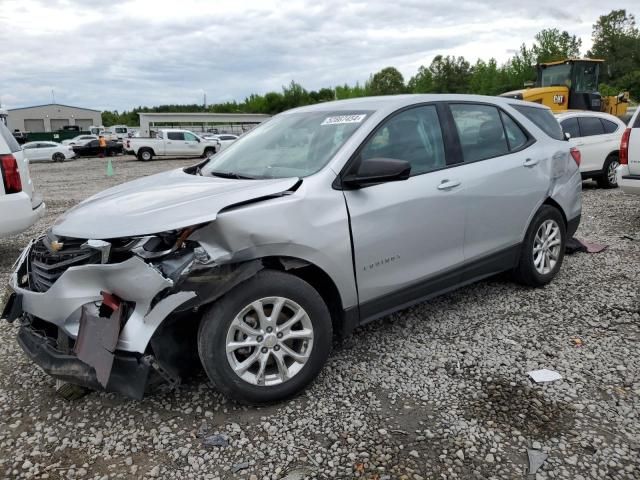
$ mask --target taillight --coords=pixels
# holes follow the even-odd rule
[[[619,164],[624,165],[628,165],[628,153],[630,136],[631,132],[631,128],[627,128],[624,132],[621,138],[621,142],[619,152]]]
[[[0,155],[0,172],[3,179],[5,193],[9,194],[22,192],[22,185],[20,175],[16,158],[10,154]]]
[[[580,166],[581,160],[581,154],[579,150],[575,147],[573,147],[570,149],[570,153],[577,166]]]

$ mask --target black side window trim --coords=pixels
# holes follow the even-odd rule
[[[360,154],[365,145],[377,134],[380,129],[386,125],[387,121],[395,116],[412,109],[427,106],[435,106],[440,125],[444,145],[445,157],[445,166],[440,168],[417,174],[410,176],[410,179],[449,168],[458,164],[450,164],[449,158],[450,148],[448,138],[445,134],[446,129],[441,114],[441,110],[440,106],[446,107],[443,102],[425,102],[409,105],[394,111],[381,120],[375,128],[368,134],[345,164],[332,184],[333,189],[343,190],[348,189],[342,186],[342,179],[354,168],[358,165],[360,158]],[[375,184],[362,188],[369,188]]]
[[[617,132],[620,130],[620,126],[616,123],[606,119],[602,118],[599,117],[601,123],[603,127],[604,135],[609,135]],[[611,131],[607,131],[607,123],[613,124],[615,127],[615,129]]]
[[[560,122],[560,123],[563,133],[565,132],[563,125],[562,127],[562,122],[571,120],[575,120],[575,124],[577,128],[579,135],[576,137],[570,137],[573,139],[578,138],[582,138],[582,132],[580,128],[580,123],[577,116],[572,116],[574,117],[563,118]]]
[[[604,123],[602,121],[599,117],[583,116],[578,116],[577,119],[581,134],[581,137],[597,136],[606,135]],[[593,119],[591,118],[595,118],[598,122],[602,129],[602,132],[598,133],[591,134],[585,135],[583,131],[582,124],[580,123],[585,122],[586,125],[587,120]]]
[[[629,125],[629,127],[634,128],[640,128],[640,114],[636,115],[636,118],[633,126],[631,125]]]
[[[464,161],[462,154],[461,144],[458,137],[457,128],[454,121],[453,125],[460,151],[462,162],[464,164],[470,164],[517,153],[526,149],[537,141],[524,126],[500,106],[492,103],[471,101],[447,101],[447,107],[450,113],[453,122],[453,116],[451,112],[450,105],[455,104],[466,104],[486,106],[490,106],[496,108],[498,112],[509,151],[507,153],[500,155],[478,159],[473,161]],[[521,130],[527,138],[527,141],[517,149],[511,150],[501,113],[509,117]]]

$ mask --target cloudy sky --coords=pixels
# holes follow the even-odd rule
[[[308,89],[367,80],[369,74],[389,65],[397,67],[408,80],[422,63],[428,65],[436,54],[464,55],[469,60],[492,57],[504,62],[522,42],[531,43],[537,31],[555,26],[582,37],[584,52],[591,46],[591,29],[598,16],[620,7],[640,16],[638,0],[573,0],[567,3],[554,0],[517,1],[513,0],[374,0],[349,2],[345,0],[179,0],[108,0],[96,2],[77,0],[0,0],[0,100],[4,109],[50,102],[54,90],[56,102],[99,109],[128,109],[140,105],[156,105],[166,103],[201,103],[205,92],[209,103],[242,99],[250,93],[264,93],[295,80]]]

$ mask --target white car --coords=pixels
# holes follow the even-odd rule
[[[56,142],[44,141],[36,141],[32,142],[29,142],[23,145],[24,156],[29,161],[42,161],[51,160],[55,162],[63,162],[67,159],[73,158],[76,155],[71,145],[64,145]]]
[[[635,112],[628,125],[622,137],[620,148],[620,165],[616,170],[618,184],[624,193],[631,194],[640,195],[640,107]]]
[[[62,145],[71,145],[69,146],[78,145],[83,145],[89,142],[90,141],[98,139],[98,136],[94,135],[85,134],[83,135],[79,135],[71,139],[64,140],[62,141]]]
[[[619,154],[620,142],[626,126],[619,118],[603,112],[575,111],[558,114],[557,118],[565,133],[570,133],[570,143],[580,150],[581,156],[580,171],[583,179],[595,179],[600,187],[607,188],[616,188],[618,185],[616,177],[616,169],[619,164]]]
[[[45,214],[45,205],[40,196],[36,194],[30,176],[28,161],[25,157],[22,149],[4,123],[0,120],[0,238],[18,233],[28,228]]]
[[[154,138],[138,138],[134,137],[125,141],[123,147],[127,152],[131,152],[135,155],[142,161],[149,161],[155,156],[187,157],[192,156],[209,158],[221,148],[215,140],[209,140],[202,138],[190,131],[181,129],[160,129]]]
[[[217,140],[220,145],[219,151],[223,150],[233,143],[238,139],[238,136],[230,134],[212,134],[214,135],[209,134],[202,137],[208,140]]]

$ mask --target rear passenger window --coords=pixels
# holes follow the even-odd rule
[[[604,129],[602,124],[599,118],[595,117],[579,117],[578,121],[580,128],[581,133],[583,137],[596,135],[600,135],[604,134]]]
[[[167,139],[172,140],[183,140],[185,139],[184,134],[183,132],[167,132]]]
[[[510,151],[514,151],[520,149],[527,143],[528,139],[527,135],[523,131],[515,121],[508,115],[502,111],[500,113],[506,134],[508,144]]]
[[[611,121],[604,119],[599,119],[602,123],[604,130],[605,133],[608,134],[613,133],[618,129],[618,125],[615,123]]]
[[[575,118],[571,118],[561,121],[560,123],[564,132],[569,133],[571,138],[580,138],[580,131],[578,123],[577,118],[573,117]]]
[[[451,104],[450,106],[461,144],[465,162],[471,162],[507,154],[509,150],[498,108],[492,106],[471,104]]]
[[[378,158],[388,158],[408,161],[411,165],[411,176],[435,170],[446,166],[444,143],[439,120],[435,106],[429,105],[406,110],[392,117],[384,123],[362,149],[361,154],[361,159]]]
[[[535,107],[517,104],[519,105],[512,104],[512,107],[523,115],[549,136],[557,140],[564,140],[563,132],[557,120],[548,108]]]

